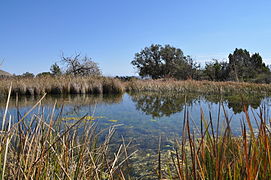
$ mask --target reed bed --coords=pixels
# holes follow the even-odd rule
[[[113,94],[120,93],[124,93],[124,88],[120,81],[117,79],[98,76],[96,77],[91,76],[89,77],[60,76],[53,77],[52,76],[45,76],[41,77],[29,78],[15,77],[11,78],[1,79],[0,84],[0,90],[1,94],[7,95],[10,84],[12,82],[12,95],[43,95],[44,93],[51,94],[107,94],[111,93]]]
[[[51,114],[46,117],[41,106],[41,99],[25,114],[21,117],[17,119],[8,115],[7,111],[8,107],[8,101],[7,103],[6,110],[1,124],[0,145],[0,179],[92,179],[96,180],[101,179],[124,179],[129,176],[125,173],[127,165],[127,161],[132,154],[128,155],[128,147],[124,142],[114,149],[117,149],[113,154],[110,141],[115,131],[114,126],[105,130],[97,132],[96,127],[94,123],[83,123],[84,116],[74,123],[68,123],[66,124],[61,121],[61,114],[56,114],[53,109]],[[99,137],[106,132],[106,135],[100,143]],[[37,113],[29,115],[34,109],[39,109]]]
[[[267,94],[271,93],[271,84],[261,84],[251,83],[239,82],[241,83],[235,82],[223,82],[205,81],[185,80],[187,81],[169,80],[133,80],[125,83],[126,91],[133,92],[153,91],[156,92],[165,92],[169,91],[183,93],[197,93],[220,94],[229,94],[233,93],[252,94],[260,94],[258,93]]]
[[[3,78],[0,82],[0,95],[7,95],[9,86],[11,82],[13,83],[12,95],[43,95],[44,93],[51,94],[120,94],[126,92],[141,92],[145,91],[160,92],[170,91],[184,93],[197,93],[220,94],[230,94],[234,93],[251,94],[271,94],[271,84],[261,84],[240,82],[225,82],[203,81],[188,80],[182,81],[171,79],[149,80],[140,80],[122,81],[116,78],[112,78],[99,76],[93,77],[94,76],[86,77],[64,76],[43,76],[41,77],[29,78],[17,77]]]
[[[204,117],[203,112],[201,112],[201,127],[194,129],[189,118],[189,114],[187,110],[184,115],[183,130],[183,134],[181,138],[176,140],[176,144],[175,149],[167,153],[168,160],[165,164],[161,160],[164,155],[159,148],[158,153],[158,160],[157,171],[158,179],[182,179],[187,180],[194,179],[219,179],[217,180],[228,179],[236,180],[243,179],[251,180],[258,179],[271,179],[271,164],[270,145],[271,141],[270,122],[263,110],[257,113],[253,113],[252,117],[250,117],[245,107],[244,108],[245,119],[240,120],[241,137],[237,137],[232,135],[230,124],[231,119],[227,115],[223,107],[219,111],[223,112],[225,118],[224,127],[219,130],[219,121],[221,124],[219,117],[217,120],[217,126],[214,125],[211,113],[207,121]],[[257,122],[257,129],[253,129],[251,123],[252,119]]]

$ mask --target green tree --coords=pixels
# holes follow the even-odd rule
[[[238,49],[236,48],[233,54],[228,55],[229,61],[230,75],[232,79],[234,79],[237,81],[244,81],[249,75],[248,67],[250,67],[250,55],[248,51],[244,49]]]
[[[265,64],[262,59],[262,58],[259,53],[256,53],[252,55],[250,59],[253,69],[252,67],[252,71],[253,70],[257,73],[268,73],[270,71],[268,67]]]
[[[201,72],[200,65],[193,60],[192,57],[188,56],[185,56],[184,59],[184,61],[180,61],[179,64],[176,64],[176,69],[174,75],[175,78],[180,79],[195,79],[200,80],[201,78]]]
[[[52,73],[48,72],[43,72],[38,74],[37,73],[36,77],[41,77],[52,76]]]
[[[26,72],[24,73],[20,76],[30,78],[34,78],[36,76],[34,74],[29,72]]]
[[[145,47],[141,52],[135,54],[134,60],[130,63],[138,70],[140,76],[145,77],[150,77],[154,79],[169,77],[173,77],[179,79],[186,79],[191,77],[194,75],[192,70],[196,68],[194,63],[191,57],[187,56],[187,57],[183,54],[182,50],[169,45],[162,46],[158,44],[153,44],[149,47]]]
[[[223,81],[227,80],[229,73],[228,63],[226,62],[219,62],[218,60],[214,59],[213,62],[206,63],[204,71],[204,73],[208,78],[209,80],[216,81]]]
[[[52,74],[52,75],[57,76],[62,75],[61,69],[57,63],[55,63],[51,66],[50,70]]]
[[[265,73],[269,73],[270,71],[268,67],[263,62],[262,57],[258,54],[260,53],[256,53],[251,56],[250,57],[250,53],[247,50],[243,49],[237,49],[237,47],[233,53],[229,55],[229,68],[230,72],[229,76],[231,79],[235,79],[237,81],[250,81],[251,79],[255,79],[260,74]]]

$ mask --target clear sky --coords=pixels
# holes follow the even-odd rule
[[[2,69],[12,73],[20,74],[27,71],[35,73],[49,71],[50,67],[54,62],[59,61],[62,53],[68,57],[77,52],[88,56],[98,63],[104,75],[135,75],[135,71],[130,63],[136,53],[146,46],[150,46],[152,43],[161,44],[170,44],[183,50],[185,55],[191,55],[196,61],[201,62],[209,61],[213,58],[225,59],[236,48],[244,48],[253,53],[259,52],[266,63],[271,64],[271,0],[158,0],[52,0],[0,0],[0,59],[4,60]]]

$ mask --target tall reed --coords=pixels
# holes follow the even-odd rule
[[[253,113],[252,117],[248,114],[246,106],[244,109],[245,119],[240,120],[241,128],[241,136],[237,137],[232,134],[230,124],[231,119],[227,115],[223,107],[219,109],[218,113],[223,112],[225,119],[225,128],[219,129],[221,119],[217,118],[217,127],[214,126],[214,121],[210,113],[209,120],[204,118],[203,112],[201,112],[201,126],[197,130],[193,130],[189,119],[189,115],[188,111],[185,112],[183,134],[181,138],[176,140],[176,146],[174,150],[170,152],[170,163],[165,163],[162,169],[160,164],[164,164],[158,160],[158,167],[157,171],[158,177],[170,179],[195,179],[216,179],[220,180],[225,179],[245,179],[249,180],[256,179],[271,179],[271,164],[270,145],[271,141],[270,122],[266,117],[262,110],[258,113]],[[251,123],[252,119],[257,122],[257,129],[253,129]]]
[[[43,77],[27,78],[21,78],[17,77],[2,79],[0,82],[0,90],[1,94],[7,94],[10,82],[13,82],[12,95],[43,95],[44,93],[51,94],[101,94],[116,93],[120,93],[124,92],[124,87],[118,79],[111,78],[98,76],[81,77],[69,76],[55,76],[57,77],[49,76],[41,76]]]
[[[116,129],[113,127],[97,132],[95,123],[83,121],[84,117],[72,124],[61,122],[61,114],[56,114],[54,107],[50,115],[45,115],[44,110],[41,105],[44,95],[29,111],[22,116],[18,114],[18,118],[13,117],[6,112],[2,121],[2,125],[0,137],[0,173],[1,179],[98,179],[126,179],[128,176],[125,172],[128,167],[126,161],[130,158],[132,154],[127,154],[127,150],[128,146],[124,143],[119,145],[114,154],[111,150],[110,140]],[[107,134],[101,143],[99,137],[107,131]],[[33,113],[34,108],[37,112]],[[7,110],[9,103],[7,102]],[[11,93],[11,88],[9,92]]]
[[[155,91],[153,92],[165,92],[169,91],[183,93],[198,93],[221,94],[230,94],[234,93],[253,94],[270,94],[271,90],[271,84],[261,84],[251,83],[239,82],[241,83],[235,82],[224,82],[204,81],[200,81],[190,80],[180,81],[172,79],[166,80],[136,80],[125,82],[125,86],[127,91],[132,92]]]

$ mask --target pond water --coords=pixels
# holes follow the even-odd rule
[[[231,121],[232,132],[237,135],[240,134],[240,122],[245,116],[243,109],[246,106],[251,117],[257,113],[259,113],[261,108],[265,110],[265,115],[268,116],[271,102],[269,97],[261,96],[247,96],[237,95],[233,96],[227,95],[228,96],[193,94],[159,93],[141,93],[127,94],[120,95],[80,95],[58,96],[47,96],[43,101],[44,113],[50,113],[55,102],[58,102],[55,111],[57,115],[62,110],[63,122],[70,123],[85,115],[95,117],[94,121],[98,123],[98,128],[105,128],[114,125],[118,125],[115,136],[115,141],[121,140],[122,135],[127,140],[132,140],[137,147],[142,150],[153,150],[157,149],[158,141],[158,137],[162,136],[162,147],[166,148],[172,146],[172,139],[182,134],[185,107],[188,113],[191,126],[194,126],[195,133],[197,133],[197,127],[199,128],[201,124],[201,109],[206,120],[209,121],[211,113],[213,123],[215,128],[218,118],[218,114],[220,110],[220,127],[225,119],[225,114]],[[19,109],[16,108],[15,98],[13,97],[10,104],[9,112],[14,118],[22,115],[32,107],[38,99],[38,97],[29,97],[25,96],[18,99],[18,105]],[[0,104],[0,120],[3,115],[5,104],[5,99]],[[256,122],[252,120],[253,127],[256,128]]]
[[[159,142],[159,137],[161,137],[161,148],[165,151],[173,148],[176,137],[181,136],[183,128],[183,124],[185,112],[188,112],[188,118],[193,131],[197,134],[201,125],[201,115],[204,115],[205,120],[210,121],[210,115],[215,128],[219,117],[220,121],[219,127],[223,129],[225,122],[225,117],[230,118],[232,132],[236,135],[240,135],[241,120],[245,118],[244,107],[246,108],[250,116],[257,117],[257,113],[263,112],[265,118],[269,120],[271,101],[270,97],[262,96],[226,95],[222,96],[218,95],[163,93],[143,93],[137,93],[118,95],[87,95],[47,96],[42,102],[42,109],[45,115],[49,117],[55,103],[56,103],[55,112],[56,115],[62,114],[63,123],[72,123],[84,116],[93,117],[96,119],[88,122],[96,122],[98,128],[104,129],[113,125],[117,125],[115,135],[111,142],[117,144],[122,143],[122,136],[127,141],[132,141],[131,146],[140,151],[134,161],[139,164],[133,174],[138,177],[149,173],[151,178],[156,176],[153,172],[153,166],[147,163],[154,160],[153,155],[157,154],[157,150]],[[39,99],[39,97],[27,96],[17,98],[11,97],[8,114],[12,116],[14,121],[28,111]],[[0,102],[0,119],[2,119],[5,107],[5,99]],[[252,127],[257,128],[257,122],[252,117]],[[34,109],[33,113],[37,113],[38,109]],[[142,169],[146,171],[142,175]]]

